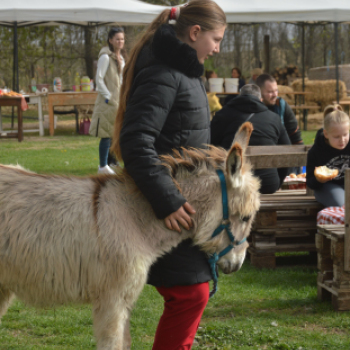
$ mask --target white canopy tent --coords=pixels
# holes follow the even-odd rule
[[[32,1],[18,0],[6,1],[2,0],[0,3],[0,25],[4,25],[13,26],[16,21],[18,27],[23,26],[43,24],[52,25],[66,23],[66,24],[89,25],[107,23],[130,24],[142,24],[149,23],[166,7],[150,4],[136,0],[61,0],[56,2],[44,0],[30,0]]]
[[[216,0],[226,14],[228,23],[252,23],[275,22],[345,22],[350,21],[350,0],[295,0],[291,1],[271,0],[250,0],[248,3],[241,0]]]
[[[224,11],[226,15],[228,23],[253,23],[276,22],[286,22],[302,25],[302,34],[303,88],[304,91],[305,85],[304,81],[305,75],[305,64],[304,60],[305,56],[305,24],[320,23],[334,23],[335,31],[335,52],[337,89],[337,99],[339,103],[339,71],[338,66],[339,62],[338,55],[338,22],[350,22],[350,0],[294,0],[289,2],[278,0],[251,0],[247,3],[240,0],[215,0],[221,7]]]
[[[37,25],[50,25],[71,24],[83,26],[95,26],[105,24],[133,25],[150,23],[159,13],[163,11],[166,7],[150,4],[136,0],[61,0],[56,2],[44,0],[33,0],[29,1],[21,0],[14,0],[10,1],[0,0],[0,25],[14,27],[14,57],[13,80],[13,89],[19,91],[18,65],[17,28],[26,26]]]
[[[149,23],[166,7],[150,4],[136,0],[61,0],[55,3],[44,0],[15,0],[9,1],[1,0],[0,5],[0,25],[15,26],[15,34],[18,26],[71,23],[76,25],[91,26],[101,24],[134,24]],[[350,18],[350,0],[296,0],[289,2],[278,0],[251,0],[247,3],[241,0],[216,0],[226,14],[228,23],[252,23],[275,22],[308,23],[322,22],[327,23],[335,23],[335,29],[339,22],[347,22]],[[337,56],[337,34],[335,40]],[[336,66],[339,61],[336,57]]]
[[[78,24],[85,24],[101,22],[117,22],[123,24],[149,23],[166,7],[150,4],[136,0],[62,0],[55,2],[44,0],[35,0],[27,1],[23,0],[1,1],[0,3],[0,24],[5,24],[17,21],[18,26],[27,25],[33,22],[62,22]],[[350,0],[296,0],[289,2],[278,0],[251,0],[247,2],[240,0],[215,0],[225,12],[229,23],[251,23],[274,22],[346,22],[350,20]]]

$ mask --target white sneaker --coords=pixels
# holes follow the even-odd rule
[[[117,174],[107,165],[101,168],[99,165],[98,170],[98,174]]]

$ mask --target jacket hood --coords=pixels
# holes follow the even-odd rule
[[[227,105],[245,113],[258,113],[263,112],[268,110],[268,108],[264,103],[260,101],[258,97],[251,95],[238,95],[238,96],[232,99]]]
[[[109,56],[112,56],[113,54],[113,52],[108,48],[110,47],[105,46],[107,47],[104,47],[100,50],[98,58],[99,57],[101,57],[101,55],[106,54]]]
[[[191,47],[177,38],[175,30],[171,24],[163,24],[155,33],[151,44],[145,45],[141,51],[136,64],[136,72],[151,65],[163,63],[174,69],[178,70],[186,75],[190,77],[200,77],[204,71],[204,67],[198,60],[197,54],[196,50]]]
[[[120,67],[119,66],[118,60],[115,53],[110,50],[109,47],[104,47],[100,50],[98,58],[99,57],[100,58],[103,54],[107,54],[108,56],[116,61],[117,67]],[[118,73],[121,73],[121,69],[120,72]],[[118,72],[119,70],[119,68],[118,68]]]

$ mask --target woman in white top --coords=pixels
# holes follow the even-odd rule
[[[110,30],[108,34],[108,46],[101,49],[98,60],[96,78],[96,82],[98,93],[92,117],[89,133],[93,136],[100,137],[99,152],[99,162],[98,173],[114,174],[114,171],[107,165],[109,149],[111,142],[116,114],[119,104],[119,94],[122,81],[122,73],[125,63],[124,57],[125,57],[124,47],[125,39],[123,28],[117,27]]]

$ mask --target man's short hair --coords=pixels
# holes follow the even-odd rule
[[[240,91],[240,95],[252,95],[258,97],[260,100],[261,98],[261,91],[259,87],[257,85],[253,84],[247,84],[243,86]]]
[[[266,81],[275,82],[276,82],[275,78],[270,75],[271,74],[263,73],[265,74],[261,74],[256,80],[256,84],[260,87],[261,90],[263,88],[266,82]]]

